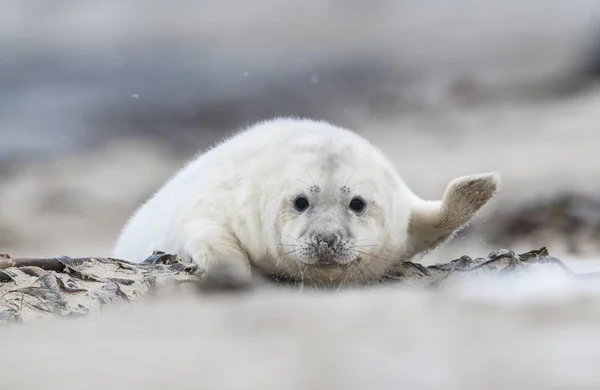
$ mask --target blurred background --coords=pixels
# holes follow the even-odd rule
[[[194,154],[240,127],[281,114],[328,120],[363,134],[390,156],[409,185],[422,197],[439,199],[448,181],[459,175],[498,170],[504,179],[500,195],[456,241],[422,260],[432,262],[463,254],[482,255],[500,247],[526,250],[547,246],[552,254],[591,259],[600,252],[600,208],[597,195],[600,188],[600,5],[597,0],[370,0],[216,1],[92,0],[0,0],[0,251],[16,256],[110,256],[112,244],[129,214]]]

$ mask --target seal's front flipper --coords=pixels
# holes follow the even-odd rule
[[[252,275],[250,264],[246,255],[235,248],[224,246],[214,246],[202,244],[198,244],[191,252],[195,254],[192,257],[193,260],[203,272],[198,285],[199,289],[204,292],[230,292],[246,290],[250,288]]]
[[[251,288],[251,276],[248,269],[235,265],[230,262],[223,261],[219,261],[206,270],[206,271],[202,276],[197,285],[200,291],[206,293],[212,293],[235,292],[245,291]]]
[[[413,206],[408,231],[407,260],[417,254],[431,250],[447,240],[470,222],[476,212],[496,194],[500,181],[499,175],[495,173],[488,173],[461,177],[453,180],[449,183],[441,201],[427,201],[417,198]]]

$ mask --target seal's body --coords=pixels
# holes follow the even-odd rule
[[[393,264],[435,247],[468,222],[477,210],[494,195],[498,178],[493,174],[469,176],[451,181],[442,201],[424,201],[410,191],[387,158],[365,139],[350,131],[327,123],[301,119],[280,118],[259,123],[226,140],[189,163],[138,209],[122,231],[114,251],[114,257],[132,261],[142,261],[154,251],[170,253],[195,262],[209,273],[214,265],[229,264],[249,274],[251,265],[266,273],[327,285],[340,283],[357,284],[378,280]]]

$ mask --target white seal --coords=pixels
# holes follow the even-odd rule
[[[122,231],[114,249],[113,257],[133,261],[142,261],[155,251],[162,251],[195,262],[209,273],[216,263],[238,266],[249,278],[252,267],[265,273],[325,285],[341,283],[360,284],[376,281],[395,264],[435,248],[468,223],[474,215],[496,192],[499,179],[495,173],[466,176],[451,181],[441,201],[426,201],[415,195],[405,184],[389,160],[375,147],[356,133],[327,123],[304,119],[279,118],[258,123],[217,145],[186,165],[135,212]]]

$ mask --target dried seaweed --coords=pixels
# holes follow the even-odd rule
[[[64,256],[51,258],[11,258],[5,254],[0,260],[0,323],[14,322],[52,315],[63,317],[85,315],[90,312],[97,311],[104,305],[130,301],[145,295],[158,286],[165,280],[186,280],[197,270],[197,266],[172,260],[154,263],[146,262],[138,264],[118,259],[89,257],[81,258],[72,258]]]
[[[0,271],[0,283],[5,283],[14,281],[12,275],[11,277],[10,273],[4,271]]]
[[[0,259],[0,323],[22,322],[49,315],[62,317],[83,316],[91,312],[98,311],[105,305],[119,303],[130,303],[143,296],[155,293],[157,287],[167,284],[183,285],[195,284],[202,293],[217,292],[247,291],[254,286],[247,283],[239,283],[234,275],[224,271],[212,278],[205,278],[196,265],[184,262],[172,255],[155,252],[145,262],[133,263],[119,259],[90,257],[80,258],[61,257],[37,259],[12,259],[4,254]],[[485,274],[501,276],[537,267],[555,266],[567,276],[588,280],[600,280],[600,273],[576,274],[560,260],[551,256],[545,247],[519,255],[509,250],[499,250],[481,258],[461,257],[446,263],[426,266],[410,262],[399,263],[382,278],[378,283],[395,283],[432,288],[438,288],[450,279],[457,277],[474,277]],[[257,280],[280,286],[293,285],[293,281],[257,276]]]

